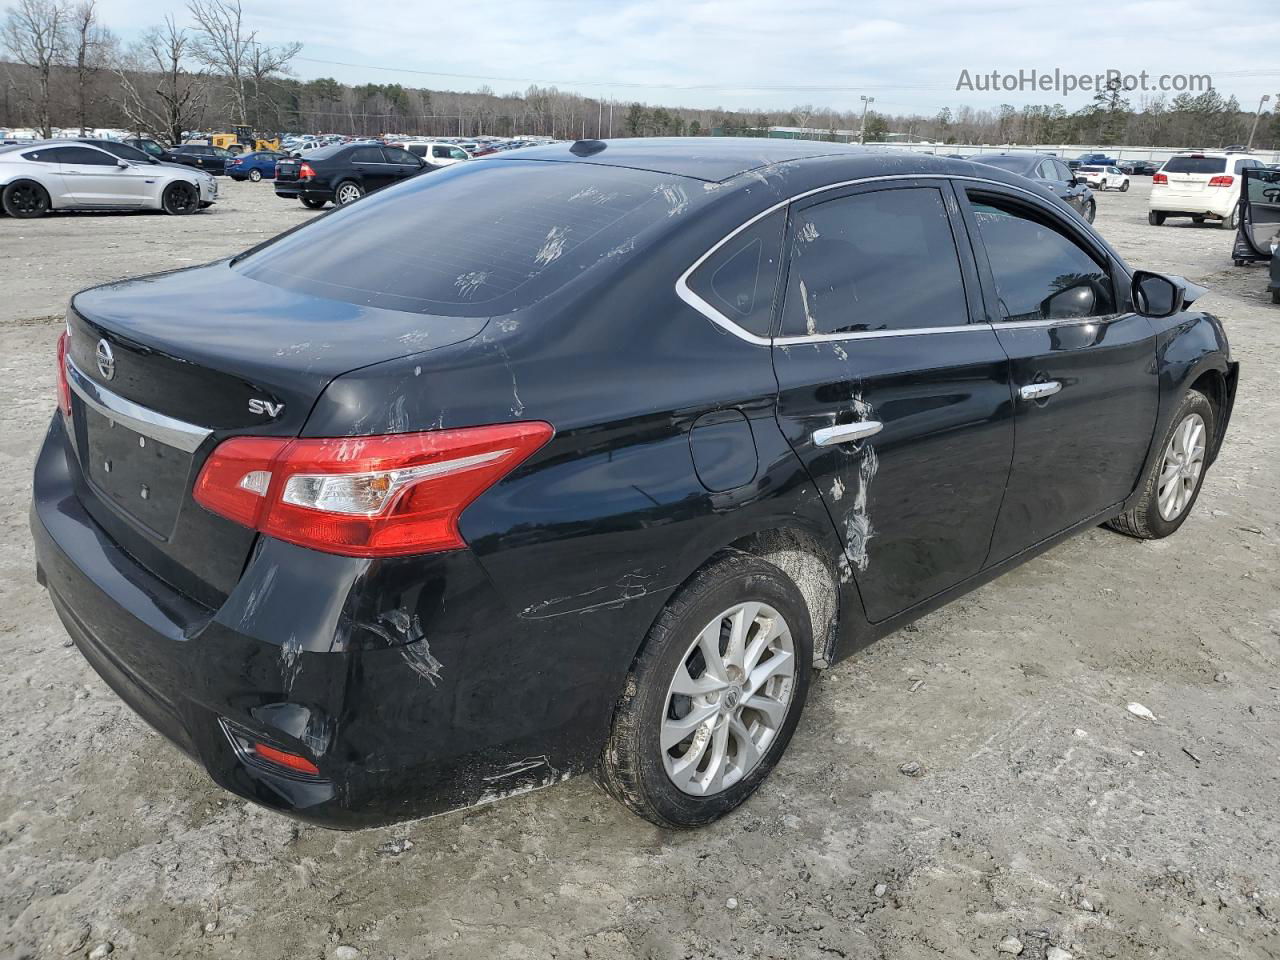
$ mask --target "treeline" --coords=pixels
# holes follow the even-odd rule
[[[763,135],[771,125],[798,128],[811,138],[856,139],[863,120],[861,111],[836,111],[807,105],[773,112],[696,109],[603,100],[543,86],[499,95],[487,86],[473,92],[439,91],[393,83],[344,84],[328,77],[304,82],[290,74],[302,44],[264,45],[243,16],[240,0],[190,0],[183,20],[170,16],[126,44],[101,21],[95,0],[15,0],[0,27],[0,127],[33,127],[45,137],[54,129],[124,128],[174,142],[185,131],[243,125],[264,133],[303,132],[375,136],[389,133],[446,136],[539,134],[556,138],[706,135]],[[1005,144],[1056,143],[1218,147],[1248,141],[1255,117],[1234,99],[1212,91],[1131,102],[1121,90],[1101,90],[1087,106],[1070,111],[1060,104],[984,109],[948,106],[932,116],[867,112],[865,136],[869,142],[897,138],[953,143]],[[1280,113],[1263,116],[1253,143],[1259,147],[1280,149]]]

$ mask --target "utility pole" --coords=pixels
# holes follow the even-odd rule
[[[1259,105],[1251,130],[1247,146],[1247,150],[1251,150],[1252,148],[1258,125],[1265,105],[1270,99],[1270,95],[1264,93],[1260,100]]]
[[[603,131],[603,101],[598,99],[598,112],[597,135],[597,139],[601,138]]]
[[[865,144],[865,127],[868,108],[870,104],[874,102],[875,97],[869,97],[864,95],[860,95],[860,99],[863,103],[861,123],[859,133],[859,140],[860,144]]]
[[[609,138],[612,138],[614,103],[611,98],[610,105],[608,127],[608,134]]]

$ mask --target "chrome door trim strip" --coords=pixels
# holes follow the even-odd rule
[[[138,404],[102,387],[84,374],[68,356],[66,360],[66,371],[68,384],[87,406],[111,420],[135,432],[188,453],[194,453],[212,433],[210,429],[172,418]]]
[[[1019,321],[1006,324],[979,322],[958,326],[923,327],[904,330],[880,331],[860,331],[842,334],[824,334],[771,338],[758,336],[745,330],[694,292],[688,285],[688,279],[706,260],[737,235],[763,218],[797,201],[831,190],[868,183],[910,180],[943,180],[985,183],[1023,193],[1037,200],[1045,201],[1045,196],[1020,186],[982,177],[933,173],[916,173],[868,177],[832,183],[805,191],[773,204],[734,229],[711,247],[680,275],[675,284],[675,292],[680,299],[722,329],[751,344],[765,346],[771,345],[790,346],[812,343],[897,336],[963,332],[978,330],[988,332],[995,326],[1025,326],[1059,324],[1073,321],[1053,320]]]

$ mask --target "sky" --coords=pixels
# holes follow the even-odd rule
[[[1036,70],[1095,75],[1110,69],[1152,75],[1209,74],[1216,90],[1255,110],[1261,95],[1280,96],[1280,62],[1275,39],[1276,7],[1258,0],[1219,4],[1176,0],[1088,5],[1026,3],[1015,0],[923,0],[873,7],[823,0],[647,0],[643,2],[564,0],[443,0],[421,3],[315,4],[314,0],[244,0],[246,22],[258,29],[261,42],[301,41],[305,46],[292,71],[301,79],[331,76],[348,83],[381,82],[453,90],[522,91],[532,83],[620,101],[693,107],[777,111],[803,104],[838,110],[860,110],[860,96],[875,97],[874,110],[931,115],[946,107],[1060,102],[1070,110],[1090,102],[1090,92],[956,90],[964,70],[976,88],[979,75]],[[162,0],[99,0],[104,22],[127,40],[169,12],[185,20],[185,7]],[[1136,108],[1143,94],[1129,96]]]

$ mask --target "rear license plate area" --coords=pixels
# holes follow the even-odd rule
[[[191,462],[190,454],[134,431],[83,405],[79,405],[79,412],[83,419],[86,443],[82,466],[91,484],[103,499],[163,540],[171,535],[186,493]]]

